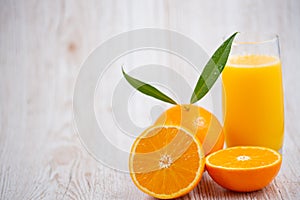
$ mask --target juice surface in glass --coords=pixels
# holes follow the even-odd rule
[[[284,128],[284,110],[281,65],[279,58],[273,56],[263,55],[242,55],[230,57],[222,74],[223,90],[223,108],[224,126],[226,138],[226,143],[229,148],[231,146],[246,145],[265,146],[276,150],[280,150],[283,142]]]

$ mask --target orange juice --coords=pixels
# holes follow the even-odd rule
[[[261,55],[244,55],[242,56],[233,56],[229,59],[225,68],[222,74],[223,90],[223,112],[226,143],[229,148],[231,146],[246,145],[265,146],[276,150],[280,150],[283,142],[284,126],[284,110],[281,65],[279,58],[273,56]]]

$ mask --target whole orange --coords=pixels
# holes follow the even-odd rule
[[[181,105],[176,105],[168,109],[160,115],[154,124],[155,125],[179,126],[184,128],[195,135],[199,139],[202,144],[205,155],[207,155],[218,150],[223,149],[224,141],[224,134],[222,126],[218,120],[215,115],[203,108],[192,104],[185,104]]]

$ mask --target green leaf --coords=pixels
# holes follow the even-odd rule
[[[154,87],[148,84],[134,78],[125,73],[123,68],[122,67],[122,72],[125,78],[131,86],[132,86],[142,93],[155,98],[159,100],[173,104],[177,104],[175,101],[166,95],[164,94]]]
[[[206,95],[206,94],[211,88],[216,81],[223,70],[227,61],[231,48],[234,38],[238,32],[236,32],[228,38],[215,52],[206,65],[203,70],[202,73],[199,78],[191,98],[190,103],[192,104],[196,102]]]

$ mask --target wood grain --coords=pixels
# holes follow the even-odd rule
[[[58,0],[48,1],[17,1],[1,0],[0,5],[0,146],[0,199],[153,199],[138,190],[131,181],[129,175],[109,168],[94,160],[82,146],[74,129],[72,109],[72,97],[77,74],[81,64],[93,49],[112,36],[122,32],[139,28],[149,27],[173,29],[193,39],[205,48],[210,54],[219,43],[224,34],[237,30],[242,31],[261,31],[276,32],[280,35],[285,91],[285,111],[286,119],[285,142],[283,150],[283,166],[276,180],[263,190],[251,193],[234,193],[223,189],[215,183],[205,174],[199,185],[190,193],[180,199],[300,199],[300,163],[299,154],[300,128],[299,123],[300,117],[299,96],[300,56],[300,1],[294,0],[239,1],[235,0],[192,1],[184,2],[175,0],[163,1],[123,1],[119,0],[105,1],[62,1]]]

